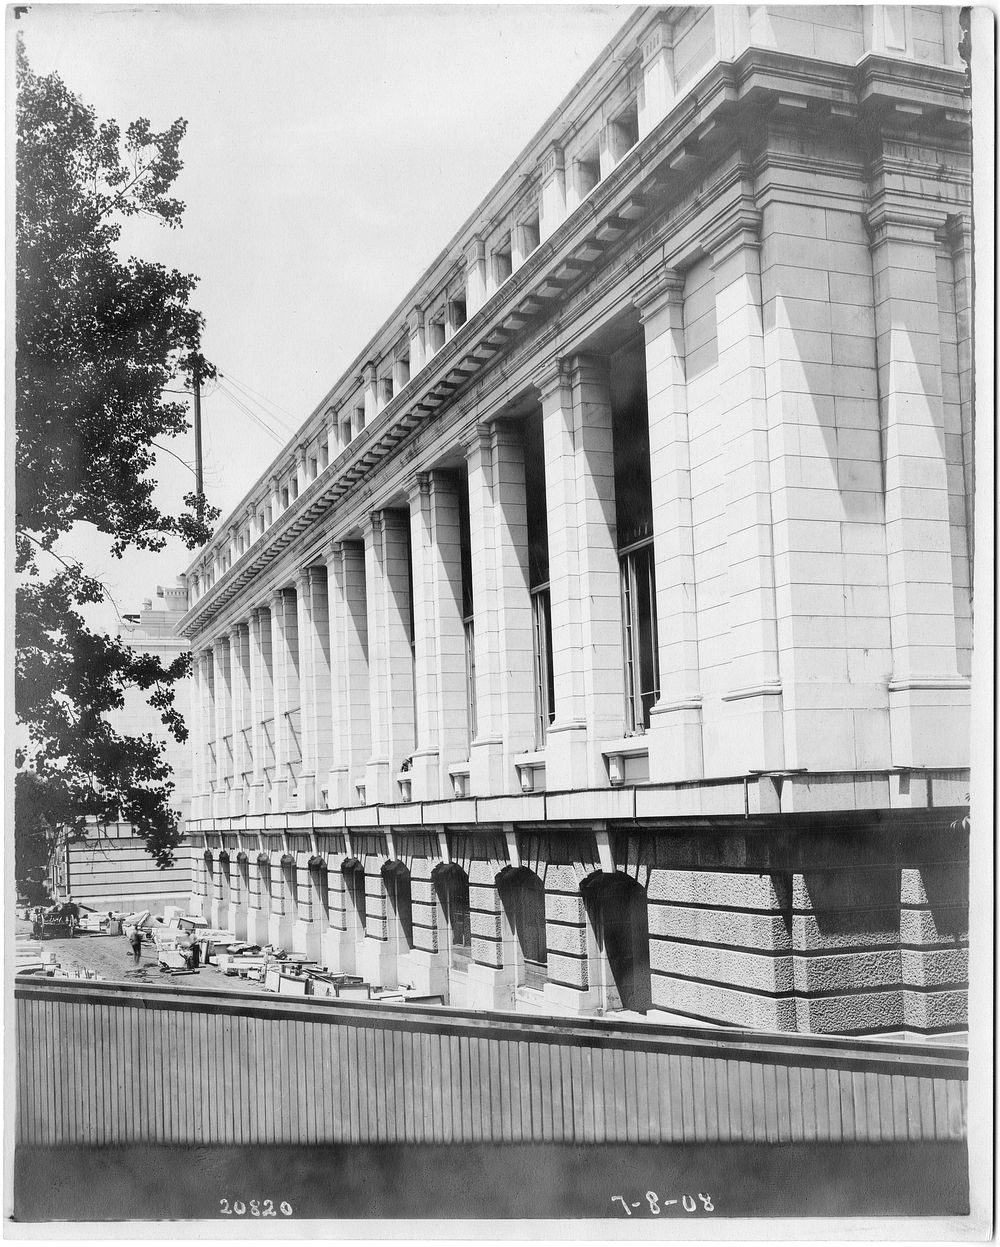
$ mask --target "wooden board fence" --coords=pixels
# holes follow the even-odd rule
[[[17,1074],[17,1142],[27,1145],[142,1143],[180,1144],[565,1142],[572,1143],[796,1142],[950,1140],[965,1138],[968,1052],[958,1046],[771,1034],[437,1009],[249,996],[203,990],[23,978],[16,982]]]

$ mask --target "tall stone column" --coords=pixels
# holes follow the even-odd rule
[[[539,170],[540,185],[539,218],[539,239],[543,242],[557,230],[567,216],[565,167],[563,150],[557,143],[552,142],[541,159]]]
[[[232,773],[232,715],[229,642],[220,636],[213,647],[214,669],[216,760],[214,815],[224,817],[230,813],[229,796]]]
[[[416,376],[426,361],[424,312],[420,307],[414,307],[410,312],[407,318],[407,324],[410,352],[410,377]]]
[[[683,307],[684,281],[680,275],[666,268],[655,274],[634,296],[644,327],[651,480],[657,483],[653,491],[653,521],[657,627],[660,693],[651,711],[648,738],[650,779],[661,781],[695,780],[703,776],[702,714],[692,508]]]
[[[209,693],[209,679],[207,671],[207,655],[201,651],[195,651],[192,666],[194,686],[192,725],[193,777],[194,800],[192,805],[193,817],[201,818],[211,814],[211,781],[209,761],[208,743],[214,733],[210,722]]]
[[[361,541],[335,542],[326,551],[329,590],[328,599],[330,621],[333,733],[328,802],[332,808],[356,805],[358,801],[357,785],[365,783],[365,768],[371,753],[371,718],[369,702],[369,657],[365,549]]]
[[[309,605],[309,656],[310,678],[307,693],[303,693],[303,714],[309,716],[309,736],[312,746],[312,772],[315,777],[315,794],[312,805],[320,808],[323,804],[320,790],[327,787],[333,751],[332,671],[332,649],[329,601],[328,573],[325,565],[308,567]]]
[[[270,795],[270,806],[272,813],[287,809],[289,804],[289,768],[293,747],[290,729],[290,712],[297,703],[292,700],[296,692],[292,678],[291,640],[290,633],[293,626],[293,613],[288,591],[279,587],[273,591],[270,604],[273,695],[274,773]]]
[[[371,513],[365,526],[365,544],[371,703],[371,755],[366,770],[366,802],[396,802],[400,797],[395,779],[405,759],[413,755],[415,744],[413,669],[410,641],[410,586],[408,514],[388,509]]]
[[[642,40],[642,75],[638,103],[638,127],[640,139],[650,132],[670,111],[674,105],[676,94],[673,69],[673,53],[670,21],[658,16]]]
[[[937,232],[944,220],[908,205],[897,207],[883,199],[869,215],[874,287],[879,400],[884,462],[886,543],[893,670],[889,685],[891,753],[893,766],[968,765],[969,752],[969,681],[957,671],[955,618],[937,284]]]
[[[477,732],[470,749],[470,786],[473,794],[499,793],[516,790],[515,755],[533,747],[533,682],[523,439],[518,425],[499,420],[485,429],[478,425],[466,445],[468,467],[471,557],[474,592],[474,632]]]
[[[302,758],[299,771],[296,804],[299,809],[314,809],[317,804],[317,729],[319,725],[315,692],[314,656],[317,649],[317,632],[313,618],[313,567],[303,567],[296,576],[296,633],[298,645],[298,659],[299,713],[298,717],[299,747]]]
[[[416,664],[416,700],[418,749],[414,752],[412,796],[415,801],[450,796],[448,766],[468,760],[470,743],[467,724],[465,646],[463,619],[462,556],[458,488],[453,474],[446,472],[421,473],[414,480],[410,491]]]
[[[759,213],[741,206],[705,245],[712,256],[717,320],[718,369],[721,417],[726,432],[723,454],[726,504],[729,622],[729,688],[724,694],[720,722],[713,725],[712,749],[709,753],[706,730],[705,774],[732,774],[754,769],[780,769],[784,763],[781,686],[778,659],[772,530],[770,465],[761,300]]]
[[[270,619],[266,609],[258,608],[251,611],[248,628],[249,699],[248,718],[250,726],[249,742],[252,765],[249,788],[248,812],[257,815],[265,813],[266,771],[270,768],[273,733],[273,726],[267,726],[273,717],[273,696],[270,667]]]
[[[560,362],[539,376],[545,450],[556,717],[547,734],[546,787],[555,788],[606,786],[608,782],[600,742],[622,735],[623,692],[620,586],[616,536],[613,440],[607,365],[602,360],[576,356],[567,366]]]
[[[249,682],[248,625],[242,622],[234,625],[229,632],[231,667],[233,717],[233,764],[234,780],[231,813],[237,815],[245,813],[248,807],[249,783],[252,776],[252,763]]]
[[[496,581],[495,542],[492,531],[494,516],[494,488],[491,438],[488,428],[477,425],[470,433],[465,443],[468,478],[471,562],[474,591],[474,661],[477,730],[470,744],[470,789],[473,794],[503,792],[506,786],[502,765],[502,742],[499,711],[499,664],[496,608],[498,590]]]

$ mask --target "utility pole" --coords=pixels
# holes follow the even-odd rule
[[[194,426],[195,448],[196,505],[196,514],[199,522],[203,520],[204,508],[204,497],[202,447],[200,366],[201,358],[199,353],[195,351],[193,367]]]

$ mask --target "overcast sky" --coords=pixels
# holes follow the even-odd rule
[[[243,387],[266,400],[256,415],[296,430],[631,13],[629,5],[34,5],[17,22],[35,72],[55,72],[102,117],[126,122],[143,115],[159,130],[181,115],[189,121],[175,193],[187,204],[182,231],[140,226],[123,235],[132,251],[199,276],[195,304],[206,316],[205,354],[222,370],[228,384],[207,393],[204,402],[206,493],[227,515],[282,448],[233,401],[226,389]],[[65,545],[102,578],[122,612],[133,611],[188,564],[190,557],[178,543],[161,556],[109,557],[106,544],[88,534]],[[160,456],[161,506],[170,507],[194,484],[191,474],[169,457]],[[172,442],[174,452],[193,464],[193,441]],[[114,609],[93,617],[113,629]]]

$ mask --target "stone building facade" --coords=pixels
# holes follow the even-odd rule
[[[638,10],[187,570],[190,608],[180,627],[196,654],[193,833],[204,840],[198,904],[248,937],[305,949],[331,967],[441,995],[452,1005],[576,1014],[621,1010],[655,1019],[784,1030],[934,1034],[965,1028],[972,501],[970,119],[956,8],[735,6]]]

